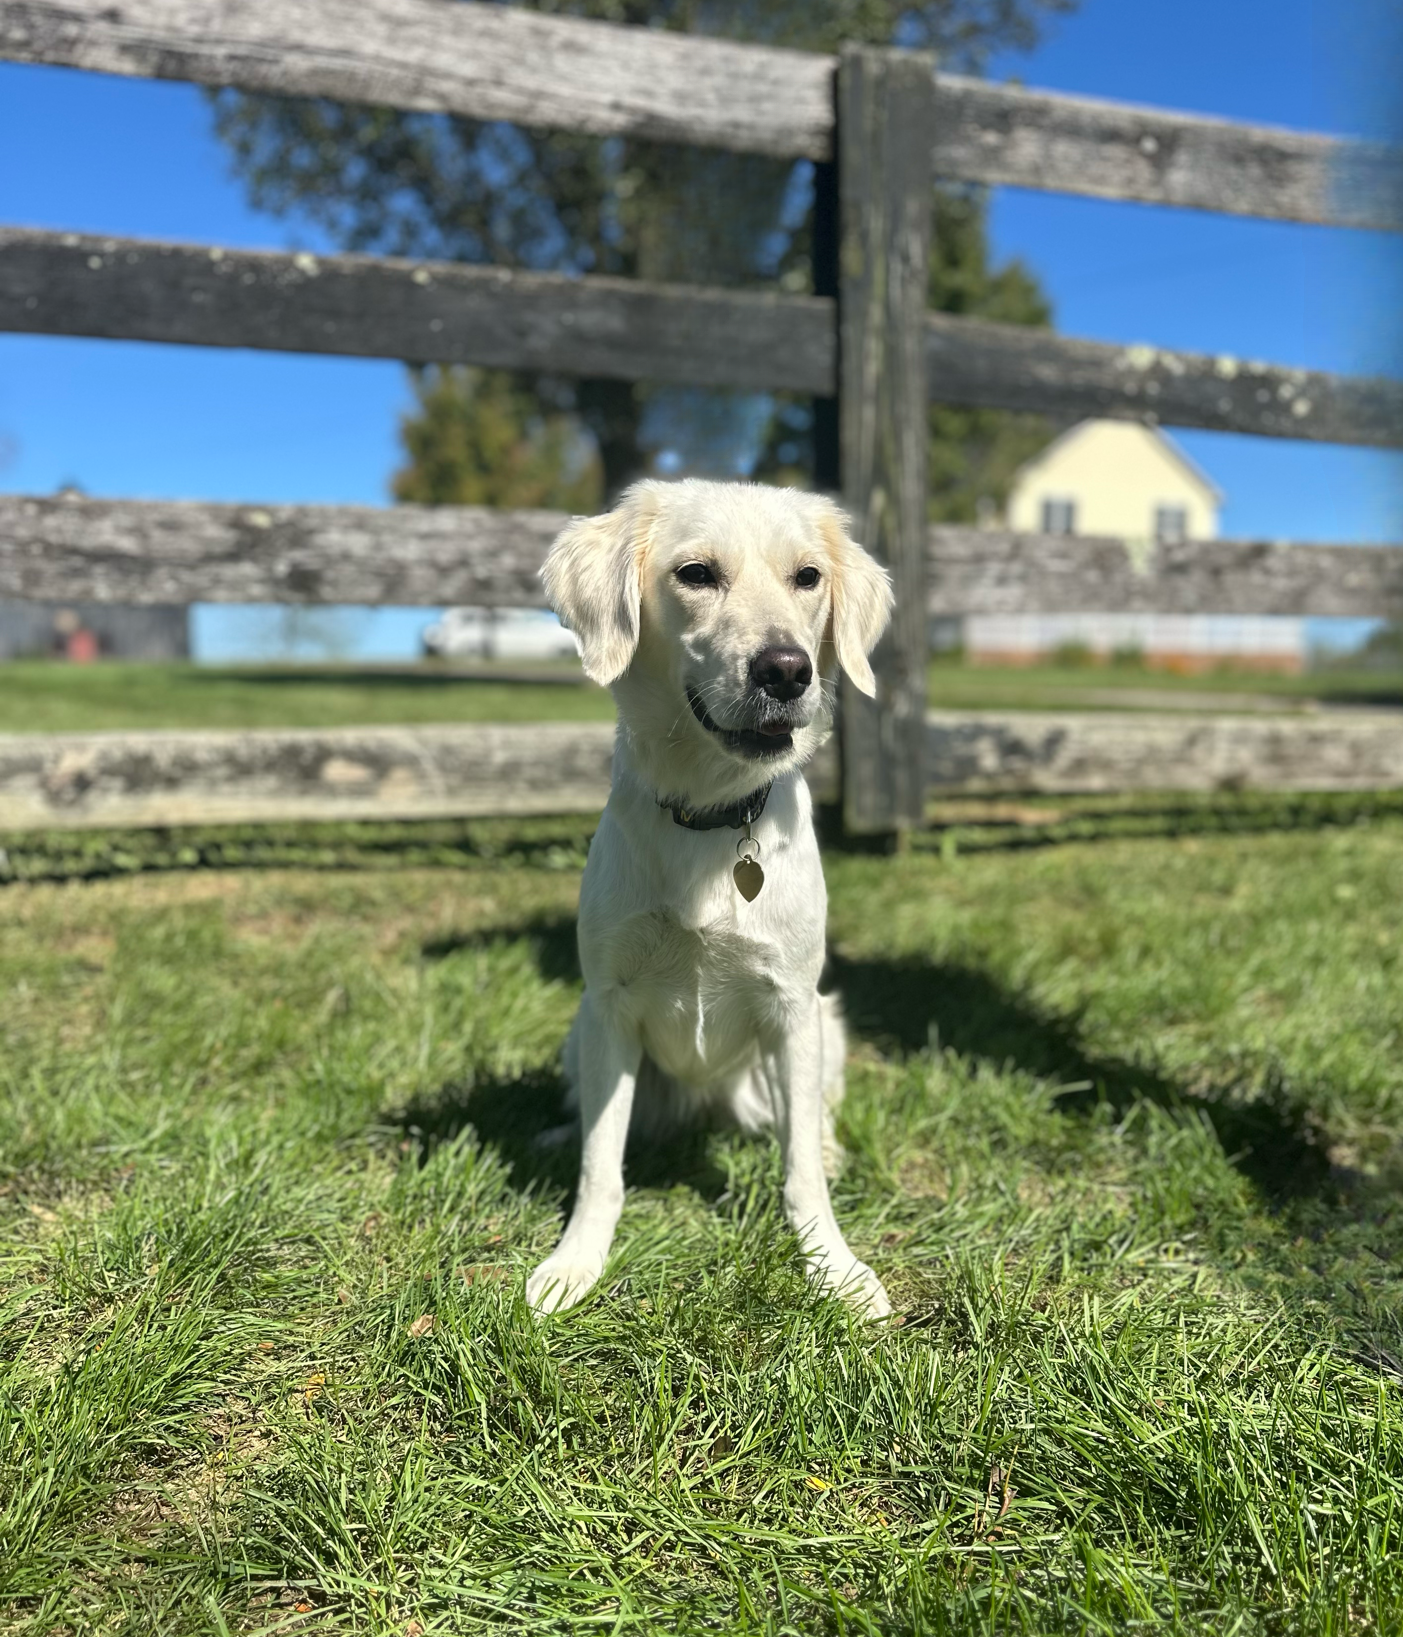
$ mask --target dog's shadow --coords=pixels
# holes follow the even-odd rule
[[[1154,1069],[1084,1049],[1075,1020],[1045,1014],[979,969],[918,957],[855,959],[833,954],[827,983],[841,994],[850,1032],[888,1054],[903,1055],[938,1043],[964,1054],[1089,1089],[1060,1096],[1058,1110],[1074,1118],[1102,1102],[1121,1114],[1141,1099],[1167,1107],[1193,1106],[1209,1118],[1229,1159],[1268,1204],[1335,1193],[1329,1160],[1310,1128],[1308,1113],[1286,1096],[1269,1093],[1240,1101],[1224,1095],[1190,1095]],[[447,1085],[400,1110],[399,1122],[426,1155],[470,1125],[509,1165],[514,1186],[571,1190],[578,1169],[579,1137],[552,1140],[565,1120],[565,1085],[557,1067],[468,1085]],[[542,917],[486,932],[443,938],[422,946],[424,959],[437,960],[510,937],[526,940],[540,975],[550,981],[579,981],[574,918]],[[705,1131],[660,1144],[631,1143],[627,1159],[630,1184],[657,1187],[686,1184],[711,1201],[723,1193],[727,1181],[711,1158]]]
[[[962,1055],[1012,1067],[1065,1085],[1085,1087],[1058,1097],[1059,1112],[1076,1117],[1104,1104],[1121,1116],[1140,1100],[1168,1108],[1193,1107],[1207,1116],[1228,1158],[1268,1204],[1334,1193],[1330,1162],[1310,1127],[1308,1111],[1272,1089],[1242,1101],[1223,1094],[1191,1094],[1154,1069],[1112,1055],[1087,1052],[1074,1019],[1045,1014],[977,968],[929,961],[920,957],[853,959],[835,953],[830,960],[831,981],[841,994],[850,1032],[888,1053],[907,1053],[938,1044]]]
[[[513,1187],[571,1192],[577,1179],[580,1149],[578,1131],[565,1107],[566,1085],[557,1065],[508,1077],[447,1084],[431,1095],[417,1098],[397,1112],[396,1120],[407,1136],[418,1143],[423,1159],[471,1125],[484,1145],[495,1150],[509,1167]],[[484,949],[507,938],[524,940],[541,977],[550,982],[580,982],[575,919],[542,916],[507,927],[464,935],[450,935],[423,943],[420,954],[427,961],[440,961],[467,950]],[[691,1131],[664,1142],[630,1142],[625,1161],[630,1185],[660,1188],[685,1185],[713,1203],[726,1191],[727,1179],[711,1157],[707,1131]]]

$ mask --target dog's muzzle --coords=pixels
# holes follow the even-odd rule
[[[760,760],[781,755],[793,749],[793,733],[807,723],[795,721],[790,712],[777,709],[771,701],[762,697],[755,725],[745,727],[730,727],[717,723],[707,710],[696,690],[688,686],[686,691],[688,703],[694,717],[704,730],[717,738],[728,751],[748,759]]]

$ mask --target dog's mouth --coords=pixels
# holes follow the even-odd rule
[[[775,757],[793,749],[793,734],[796,724],[784,717],[774,716],[751,728],[727,728],[714,721],[696,691],[688,687],[687,699],[693,715],[703,729],[717,738],[727,750],[753,760]]]

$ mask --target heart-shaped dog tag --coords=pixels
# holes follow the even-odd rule
[[[753,902],[764,885],[764,871],[756,859],[749,857],[741,859],[734,868],[733,877],[738,891],[747,902]]]

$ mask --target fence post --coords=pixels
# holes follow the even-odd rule
[[[920,824],[924,806],[927,639],[925,568],[927,533],[927,387],[924,338],[931,231],[934,62],[929,55],[848,45],[839,57],[836,136],[840,213],[839,322],[839,418],[843,499],[860,541],[891,572],[897,600],[893,621],[872,659],[878,697],[868,700],[844,678],[841,713],[844,824],[851,832],[898,834]]]
[[[839,208],[838,165],[836,159],[814,163],[811,259],[812,291],[815,296],[833,299],[836,308],[839,295]],[[818,492],[837,495],[842,486],[838,395],[835,388],[833,395],[813,399],[812,408],[813,484]]]

